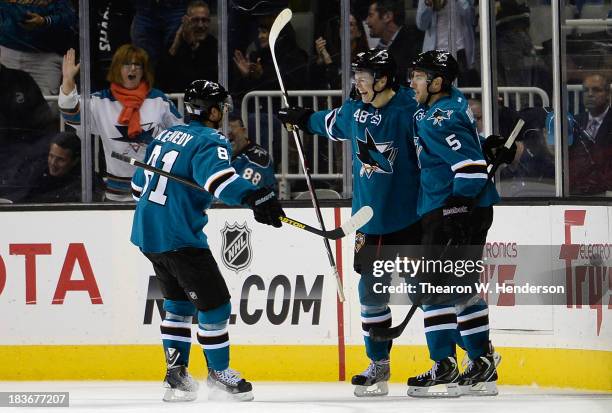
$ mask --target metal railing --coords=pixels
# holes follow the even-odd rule
[[[293,143],[290,143],[287,131],[275,118],[275,108],[280,108],[282,103],[282,93],[277,90],[251,91],[244,96],[241,106],[241,113],[243,122],[250,137],[253,137],[252,133],[249,129],[250,119],[254,122],[254,138],[257,143],[264,146],[270,154],[280,154],[280,173],[276,174],[279,185],[279,192],[286,197],[290,192],[291,180],[304,179],[303,172],[299,166],[299,161],[297,151],[291,151]],[[342,155],[341,144],[313,135],[312,142],[304,142],[303,132],[299,132],[304,144],[305,152],[313,155],[310,163],[312,180],[342,181],[345,171],[342,170]],[[342,90],[305,90],[303,91],[288,91],[289,97],[297,97],[297,105],[311,107],[314,111],[334,108],[333,98],[342,98]],[[262,135],[262,117],[265,117],[267,136]],[[327,153],[321,154],[320,149],[323,141],[327,146]],[[280,138],[281,144],[280,150],[274,145]]]
[[[287,132],[277,120],[274,112],[282,105],[282,93],[276,90],[252,91],[244,96],[241,106],[242,119],[250,137],[263,146],[273,155],[280,155],[280,164],[276,174],[281,194],[288,197],[292,180],[303,179],[303,173],[299,165],[299,159]],[[305,151],[311,155],[311,177],[316,180],[341,181],[346,172],[343,168],[341,144],[330,141],[315,134],[312,139],[304,143]],[[304,91],[288,91],[289,97],[297,97],[297,105],[310,107],[314,110],[330,109],[339,105],[342,94],[342,90],[304,90]],[[550,105],[549,97],[544,90],[536,87],[499,87],[499,92],[507,105],[514,96],[514,107],[518,112],[522,107],[526,100],[531,107],[541,103],[544,107]],[[578,110],[582,85],[568,85],[568,91],[574,102],[574,111]],[[172,93],[166,95],[175,102],[180,113],[184,113],[183,93]],[[482,91],[480,87],[459,88],[469,98],[478,98]],[[47,101],[56,103],[58,96],[44,96]],[[65,130],[65,125],[60,116],[60,129]],[[320,149],[325,145],[327,150],[321,154]],[[275,148],[275,143],[280,140],[281,146]],[[535,102],[536,95],[542,102]],[[275,158],[275,163],[279,165],[279,160]],[[255,130],[249,130],[250,125]],[[300,132],[302,139],[304,133]]]
[[[542,106],[546,107],[550,105],[550,101],[546,92],[542,89],[535,87],[503,86],[498,88],[498,92],[503,98],[504,105],[509,107],[512,100],[510,97],[513,96],[514,106],[515,111],[519,111],[523,108],[522,103],[525,101],[521,98],[525,95],[527,95],[528,107],[534,107],[536,103],[535,98],[536,95],[540,97]],[[478,87],[461,87],[460,90],[469,98],[475,98],[482,93],[482,88]]]

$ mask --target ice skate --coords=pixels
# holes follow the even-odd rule
[[[169,367],[167,371],[163,386],[166,389],[163,397],[163,401],[170,402],[177,402],[192,401],[197,398],[199,385],[197,381],[189,374],[186,367],[181,365]]]
[[[494,396],[498,394],[496,383],[498,378],[496,368],[500,361],[501,357],[496,361],[493,353],[489,353],[474,360],[470,360],[465,370],[459,377],[458,381],[462,395],[489,396]]]
[[[388,385],[387,383],[390,377],[390,369],[389,360],[371,361],[367,369],[363,372],[352,377],[351,383],[356,386],[354,390],[354,396],[361,397],[384,396],[388,394]]]
[[[420,375],[408,379],[408,395],[414,397],[459,397],[461,393],[458,383],[459,371],[455,357],[451,356],[439,361],[435,362],[432,368],[428,371]]]
[[[255,398],[252,393],[252,387],[251,383],[242,378],[239,373],[229,368],[220,371],[209,369],[207,383],[209,390],[209,400],[222,400],[245,401],[251,401]]]

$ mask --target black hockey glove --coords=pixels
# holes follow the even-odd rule
[[[514,142],[509,149],[504,148],[507,138],[497,135],[489,135],[486,139],[483,145],[483,151],[488,164],[493,164],[498,156],[502,156],[500,160],[501,164],[510,164],[513,162],[517,149],[516,143]]]
[[[442,209],[442,215],[443,229],[447,237],[452,240],[451,245],[462,245],[469,244],[470,238],[470,226],[469,224],[470,212],[473,207],[473,201],[471,198],[456,196],[450,196],[446,201],[444,206]]]
[[[300,130],[308,131],[307,124],[310,117],[314,112],[311,108],[296,107],[292,107],[288,108],[283,108],[278,111],[277,115],[279,119],[288,130],[292,129],[287,125],[297,126]]]
[[[266,188],[260,188],[250,193],[243,198],[242,203],[248,205],[253,211],[255,220],[261,223],[274,226],[278,228],[282,226],[279,216],[286,216],[274,192]]]

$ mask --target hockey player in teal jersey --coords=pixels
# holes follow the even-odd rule
[[[413,64],[410,80],[419,105],[414,115],[415,144],[421,171],[418,211],[422,218],[423,232],[422,244],[427,258],[434,259],[447,258],[477,261],[482,258],[482,252],[493,217],[492,205],[498,202],[499,198],[494,186],[487,176],[487,164],[481,148],[474,118],[470,111],[466,97],[452,85],[458,73],[458,63],[448,51],[432,50],[419,55]],[[462,295],[423,294],[415,298],[423,307],[426,339],[431,358],[434,362],[432,369],[408,380],[408,394],[415,397],[436,396],[454,397],[466,394],[497,395],[496,382],[497,378],[495,354],[489,340],[488,305],[474,293]],[[453,273],[445,273],[437,279],[452,284],[475,284],[480,275],[475,271],[458,279]],[[456,344],[465,349],[469,358],[469,363],[463,372],[459,373],[455,351]]]
[[[227,105],[228,93],[217,83],[197,79],[186,90],[184,100],[191,123],[172,127],[160,133],[147,148],[145,160],[148,164],[201,185],[207,192],[199,191],[151,172],[138,169],[131,180],[134,198],[138,201],[134,215],[131,240],[152,263],[164,298],[165,317],[161,325],[162,340],[167,362],[164,401],[188,401],[197,398],[197,383],[188,373],[192,317],[197,312],[198,327],[197,338],[203,349],[208,366],[209,398],[218,395],[246,401],[253,399],[251,384],[229,367],[229,338],[227,328],[231,308],[229,291],[210,251],[203,229],[208,220],[206,209],[210,207],[213,196],[230,205],[243,205],[252,208],[257,222],[280,227],[279,216],[284,214],[273,191],[263,188],[259,189],[246,180],[238,176],[230,164],[231,148],[229,141],[217,131]]]
[[[229,125],[229,137],[232,147],[232,159],[231,163],[238,175],[249,181],[255,186],[267,188],[277,191],[277,182],[274,173],[274,166],[270,154],[261,146],[250,140],[247,135],[246,130],[240,117],[230,116]]]
[[[396,65],[387,50],[372,50],[358,54],[352,64],[355,85],[353,91],[354,99],[348,99],[340,108],[315,112],[304,108],[295,107],[279,111],[279,118],[285,124],[295,125],[307,132],[320,135],[336,141],[348,141],[352,148],[354,189],[352,204],[353,213],[366,205],[371,206],[375,214],[370,221],[357,231],[355,241],[355,271],[360,274],[359,291],[362,325],[367,356],[371,361],[367,369],[352,378],[356,396],[369,396],[386,395],[388,391],[387,382],[390,376],[389,358],[391,342],[375,342],[368,336],[371,327],[389,327],[391,323],[391,314],[388,294],[376,294],[373,290],[373,282],[388,281],[388,277],[374,279],[371,273],[373,259],[377,258],[370,252],[382,245],[417,245],[420,240],[420,224],[416,209],[419,181],[419,172],[413,144],[413,133],[411,117],[417,107],[413,91],[406,88],[398,88],[395,81]]]

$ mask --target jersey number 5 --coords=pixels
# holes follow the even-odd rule
[[[148,195],[148,200],[161,205],[165,205],[167,198],[165,194],[168,178],[160,175],[159,178],[155,186]],[[173,150],[164,154],[161,160],[161,169],[166,172],[171,172],[173,166],[179,153],[178,151]],[[147,162],[147,165],[156,166],[158,158],[161,152],[162,147],[160,145],[156,145],[150,157]],[[154,172],[144,170],[146,182],[142,192],[145,193],[149,185],[154,174]]]
[[[452,150],[456,151],[461,148],[462,145],[461,144],[459,140],[457,139],[455,134],[452,134],[446,137],[446,142],[448,143]]]

